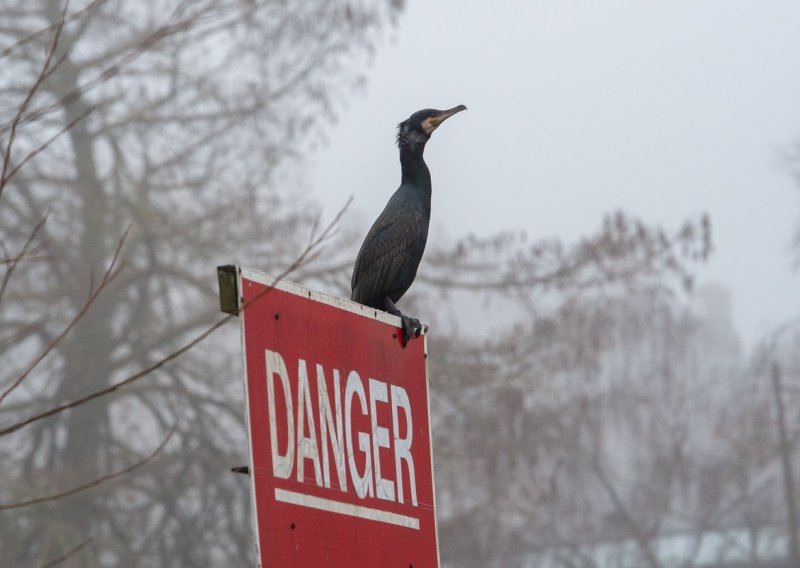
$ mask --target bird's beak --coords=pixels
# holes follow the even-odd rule
[[[435,130],[442,122],[443,122],[450,117],[459,112],[467,109],[466,105],[459,105],[452,108],[430,118],[431,124]]]
[[[428,135],[429,135],[443,122],[450,117],[459,112],[467,109],[466,105],[459,105],[450,109],[428,118],[423,123],[423,128]]]

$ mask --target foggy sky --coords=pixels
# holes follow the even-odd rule
[[[525,229],[531,238],[556,236],[570,241],[597,228],[604,213],[619,208],[653,222],[676,228],[684,218],[706,211],[711,215],[715,246],[711,261],[698,272],[699,282],[720,282],[732,289],[734,322],[749,346],[770,326],[800,312],[800,273],[792,269],[789,243],[800,218],[800,196],[781,161],[781,155],[800,139],[800,3],[787,1],[615,2],[485,2],[448,0],[410,3],[392,40],[381,46],[367,74],[367,92],[353,96],[328,135],[328,144],[314,152],[308,182],[330,215],[352,194],[356,200],[346,222],[368,228],[400,181],[394,134],[395,124],[422,107],[447,108],[464,103],[470,109],[442,125],[428,145],[425,156],[432,171],[434,194],[431,238],[455,238],[470,231],[484,236],[505,229]]]

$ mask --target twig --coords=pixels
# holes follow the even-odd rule
[[[70,0],[66,0],[49,49],[47,53],[41,70],[38,76],[18,110],[11,123],[9,133],[8,139],[3,158],[2,173],[0,173],[0,197],[4,189],[9,178],[8,172],[13,144],[16,137],[16,130],[24,113],[27,109],[35,95],[44,82],[58,67],[64,61],[64,57],[59,58],[52,66],[51,64],[53,56],[58,46],[59,39],[65,23],[66,13]]]
[[[615,510],[621,517],[630,530],[642,553],[646,557],[651,568],[659,568],[661,565],[651,549],[650,540],[645,528],[641,526],[640,521],[634,518],[601,465],[598,457],[594,452],[590,452],[590,464],[597,478],[606,491],[614,506]]]
[[[183,19],[176,19],[182,16],[188,2],[182,2],[173,12],[167,22],[146,35],[135,43],[125,47],[116,62],[110,64],[100,71],[96,76],[85,83],[66,93],[53,103],[34,109],[23,118],[18,115],[8,127],[12,127],[14,123],[23,124],[37,120],[46,114],[59,108],[96,86],[114,77],[121,72],[123,68],[133,62],[159,42],[180,32],[188,30],[196,23],[203,20],[202,13],[189,16]],[[216,11],[221,14],[228,8],[223,8]],[[0,127],[1,131],[6,127],[5,123]],[[56,65],[48,74],[55,70]],[[243,0],[238,4],[245,4]],[[174,19],[178,21],[169,22]],[[61,60],[56,63],[60,64]]]
[[[138,462],[121,470],[98,478],[65,491],[51,495],[20,502],[3,505],[0,505],[0,511],[25,507],[58,500],[75,494],[100,485],[114,479],[125,475],[132,472],[148,463],[160,453],[176,431],[172,429],[153,453]]]
[[[0,285],[0,304],[2,304],[2,299],[12,276],[20,260],[24,258],[37,235],[44,225],[48,217],[47,213],[36,225],[33,229],[27,240],[23,246],[20,252],[17,256],[10,259],[6,259],[8,262],[8,267],[1,284]]]
[[[105,273],[97,288],[91,287],[87,298],[83,306],[65,327],[60,334],[50,341],[34,360],[32,361],[26,369],[0,396],[0,403],[26,379],[37,365],[43,360],[78,323],[87,312],[91,306],[106,287],[118,275],[122,268],[122,266],[115,268],[124,243],[126,240],[130,230],[130,225],[125,231],[118,244],[108,268]]]
[[[64,562],[72,556],[76,554],[93,541],[93,538],[89,537],[81,543],[68,551],[61,556],[50,561],[46,564],[40,568],[51,568],[55,566]]]
[[[232,314],[224,317],[205,330],[185,345],[144,369],[126,378],[103,389],[98,390],[78,399],[54,407],[48,410],[11,425],[0,430],[0,437],[10,434],[30,424],[49,417],[107,395],[144,377],[185,353],[221,327],[234,316]],[[306,248],[289,267],[276,278],[274,283],[257,294],[242,306],[243,311],[268,294],[282,280],[313,258],[317,248],[331,236],[335,227],[352,201],[352,196],[327,227]]]
[[[0,51],[0,59],[7,57],[16,49],[21,46],[37,39],[50,31],[59,27],[63,22],[56,22],[24,37]],[[80,18],[86,13],[107,2],[109,0],[95,0],[83,8],[73,13],[64,19],[64,23],[70,22]]]
[[[19,172],[22,167],[46,149],[57,139],[65,133],[72,129],[76,124],[84,119],[98,108],[98,105],[91,105],[87,108],[59,130],[37,148],[28,153],[19,163],[0,179],[0,194],[7,183]]]
[[[47,260],[51,258],[49,255],[43,254],[33,255],[35,254],[27,254],[23,256],[10,257],[0,260],[0,265],[7,265],[23,261],[31,262]]]

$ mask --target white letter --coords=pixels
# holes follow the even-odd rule
[[[406,390],[402,387],[391,385],[391,399],[393,426],[398,499],[400,503],[404,503],[403,490],[403,482],[401,460],[405,460],[408,467],[411,492],[412,505],[417,506],[417,499],[414,464],[410,450],[413,438],[412,419],[410,404]],[[407,438],[399,438],[399,428],[398,411],[400,407],[404,409],[407,425]]]
[[[322,364],[317,364],[317,381],[319,404],[321,437],[324,484],[326,488],[330,488],[330,475],[328,445],[328,435],[332,446],[341,491],[346,491],[345,447],[343,438],[344,432],[342,425],[342,412],[339,370],[333,369],[335,404],[335,426],[323,370]]]
[[[355,461],[352,443],[352,401],[354,393],[359,395],[362,415],[366,415],[367,411],[365,393],[362,382],[356,370],[349,372],[345,395],[346,432],[348,460],[351,475],[356,493],[362,499],[369,494],[371,498],[374,494],[372,481],[371,458],[369,435],[363,432],[359,432],[359,449],[366,455],[364,476],[359,475]]]
[[[386,383],[371,378],[369,379],[370,409],[373,450],[374,465],[376,492],[378,498],[391,501],[395,501],[395,496],[394,483],[388,479],[382,479],[381,474],[380,456],[379,451],[380,447],[389,448],[389,442],[388,429],[377,425],[376,401],[387,402],[387,388]]]
[[[286,479],[290,477],[294,461],[294,430],[292,397],[290,388],[287,368],[280,354],[266,349],[266,377],[268,389],[268,405],[272,456],[273,472],[275,477]],[[281,455],[278,448],[277,431],[277,421],[275,405],[275,398],[274,377],[276,373],[281,380],[286,410],[287,436],[287,447],[285,455]]]
[[[297,482],[304,482],[305,459],[312,459],[314,467],[316,484],[322,487],[322,480],[318,448],[316,438],[316,431],[309,388],[306,363],[303,359],[299,359],[298,376],[298,411],[297,434],[297,452],[298,456],[297,471]],[[305,437],[305,414],[308,414],[309,437]]]

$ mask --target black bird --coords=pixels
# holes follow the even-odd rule
[[[397,142],[399,149],[402,174],[401,183],[368,233],[357,256],[351,280],[352,300],[373,308],[384,310],[400,317],[402,321],[404,348],[411,336],[418,337],[422,329],[420,322],[401,313],[395,304],[410,287],[414,279],[426,245],[431,211],[431,181],[430,172],[423,158],[424,148],[432,133],[443,121],[466,108],[463,104],[445,111],[430,109],[418,111],[398,125]]]

